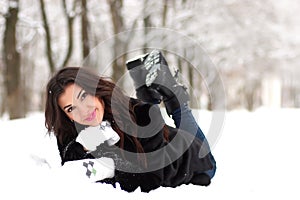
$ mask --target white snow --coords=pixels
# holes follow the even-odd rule
[[[133,193],[129,193],[114,188],[110,185],[94,183],[78,182],[71,180],[65,180],[58,176],[54,176],[52,171],[61,167],[55,139],[45,135],[44,119],[42,113],[37,113],[23,119],[13,120],[0,120],[0,130],[1,138],[0,142],[1,158],[0,178],[1,188],[0,199],[86,199],[90,198],[97,199],[109,198],[114,199],[208,199],[283,199],[299,199],[300,171],[299,146],[300,136],[299,127],[300,109],[282,109],[274,110],[264,108],[251,112],[241,110],[227,112],[222,134],[213,150],[218,166],[217,172],[210,186],[205,187],[190,185],[185,185],[175,188],[160,188],[149,193],[142,193],[138,190]],[[209,120],[204,120],[210,117],[211,112],[201,112],[202,125],[204,132],[209,126]]]

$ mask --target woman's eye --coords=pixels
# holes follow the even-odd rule
[[[84,100],[88,94],[89,93],[84,92],[81,96],[81,100]]]
[[[73,107],[69,107],[67,110],[68,114],[69,113],[73,111]]]

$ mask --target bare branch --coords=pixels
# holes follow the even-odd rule
[[[55,68],[52,56],[51,38],[50,28],[49,28],[47,16],[46,14],[44,0],[40,0],[40,6],[42,14],[43,24],[45,30],[46,38],[46,52],[49,66],[51,74],[52,73],[54,73],[55,69]]]

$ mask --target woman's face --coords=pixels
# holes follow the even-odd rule
[[[69,84],[65,89],[64,93],[61,94],[58,100],[58,103],[60,107],[67,115],[70,119],[80,124],[90,126],[97,126],[102,122],[104,113],[104,104],[103,100],[100,101],[97,97],[90,95],[82,88],[76,84]]]

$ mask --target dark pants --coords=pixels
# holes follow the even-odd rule
[[[209,145],[205,136],[200,128],[197,123],[190,109],[187,104],[185,104],[180,107],[182,108],[177,109],[171,113],[172,118],[174,121],[176,128],[179,128],[193,134],[194,135],[202,141],[208,148],[209,150]],[[208,153],[210,158],[213,165],[213,169],[206,171],[206,174],[210,176],[211,179],[215,174],[216,168],[216,163],[214,158],[210,151],[210,149]]]

